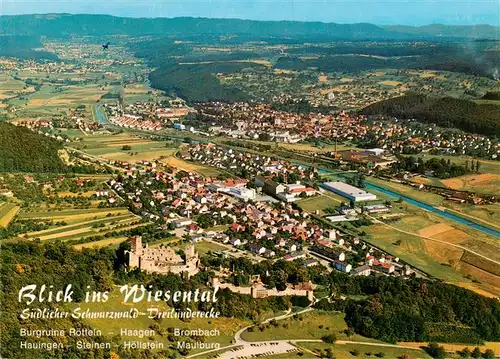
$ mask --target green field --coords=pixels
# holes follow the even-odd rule
[[[471,161],[476,159],[470,156],[462,156],[442,155],[421,154],[417,155],[411,155],[418,158],[422,158],[428,160],[432,158],[445,159],[446,161],[450,160],[453,163],[464,165],[467,160]],[[487,160],[479,159],[480,163],[480,173],[499,173],[499,169],[500,165],[498,161]]]
[[[12,220],[18,212],[20,207],[16,205],[11,203],[1,202],[0,205],[0,227],[7,227]]]
[[[206,342],[217,342],[222,346],[229,345],[235,334],[238,329],[250,324],[250,321],[233,318],[219,318],[210,320],[198,318],[185,321],[174,318],[164,318],[160,320],[155,320],[148,318],[148,308],[157,308],[161,311],[167,311],[170,309],[163,301],[150,303],[145,300],[138,303],[122,303],[123,297],[117,286],[111,293],[109,300],[96,306],[95,303],[80,303],[77,305],[73,304],[70,308],[80,307],[83,311],[88,309],[94,312],[99,311],[127,311],[134,308],[139,312],[138,318],[113,320],[107,319],[86,319],[84,322],[94,328],[102,330],[104,336],[111,337],[119,335],[121,328],[141,330],[148,329],[153,323],[157,323],[164,332],[163,335],[156,334],[154,340],[164,343],[166,349],[176,342],[169,342],[167,335],[167,328],[192,329],[210,329],[217,328],[220,332],[220,336],[206,337]],[[136,336],[130,337],[122,337],[121,340],[127,339],[148,342],[149,338],[146,337],[142,338]]]
[[[81,244],[73,245],[72,247],[77,250],[79,250],[87,248],[92,248],[97,247],[95,248],[107,247],[109,246],[118,248],[118,245],[123,242],[127,240],[127,238],[125,237],[116,237],[118,238],[113,238],[105,239],[100,241],[92,242]]]
[[[332,345],[324,343],[298,343],[299,347],[319,354],[320,350],[323,354],[327,348],[331,349],[336,359],[352,359],[356,358],[363,359],[373,359],[379,357],[394,359],[400,358],[401,356],[406,355],[410,359],[430,359],[431,357],[422,350],[414,349],[375,346],[360,344],[334,344]],[[379,353],[383,353],[382,357]]]
[[[306,211],[313,213],[318,210],[320,215],[325,215],[324,209],[338,207],[341,203],[347,201],[344,198],[330,193],[326,193],[324,194],[304,199],[296,202],[299,207]]]
[[[120,214],[127,213],[128,209],[124,207],[119,207],[115,208],[100,208],[78,209],[70,209],[46,211],[39,211],[31,212],[23,211],[19,213],[19,217],[24,219],[37,218],[49,218],[55,220],[77,219],[84,218],[82,217],[104,216],[109,213],[114,214]]]
[[[422,270],[431,275],[438,278],[449,281],[463,281],[464,277],[448,266],[443,265],[427,253],[425,245],[422,239],[417,236],[412,236],[382,225],[374,225],[360,228],[368,234],[364,240],[397,257],[415,267]],[[391,223],[391,225],[411,232],[422,229],[429,225],[433,225],[433,222],[427,222],[424,218],[412,216],[413,217],[406,217],[395,223]]]
[[[409,186],[380,179],[372,177],[370,177],[367,182],[400,193],[409,197],[414,198],[432,205],[439,206],[443,204],[444,200],[442,196],[436,194],[423,191],[419,191],[419,190]],[[380,192],[370,189],[370,193],[371,192],[382,198],[390,198],[391,200],[395,200]]]
[[[348,327],[344,320],[344,314],[319,311],[314,311],[298,315],[297,318],[291,317],[283,320],[277,321],[278,325],[274,326],[268,323],[265,329],[261,331],[259,327],[254,327],[252,333],[248,330],[241,334],[242,339],[249,341],[263,341],[271,339],[320,339],[324,336],[330,334],[335,334],[337,338],[347,339],[346,335],[342,332]],[[357,340],[362,339],[366,341],[373,341],[373,339],[369,339],[358,335],[352,335],[349,340]]]
[[[177,148],[169,143],[168,147],[164,141],[154,141],[144,138],[139,137],[130,133],[120,133],[112,135],[93,135],[84,137],[82,142],[75,144],[75,148],[82,150],[89,154],[111,160],[129,162],[149,161],[171,156],[177,152]],[[121,150],[124,145],[130,146],[131,150]]]
[[[211,242],[203,241],[202,242],[196,243],[195,246],[196,250],[202,255],[204,255],[209,252],[214,252],[226,250],[227,248],[223,246]]]
[[[130,225],[138,223],[141,219],[130,213],[116,216],[111,216],[95,220],[85,221],[64,226],[54,227],[43,231],[27,233],[29,238],[39,238],[42,240],[56,239],[58,240],[71,239],[75,237],[85,236],[89,234],[98,234],[115,228],[119,225]]]
[[[37,238],[43,241],[48,240],[71,241],[93,236],[103,236],[107,233],[115,231],[122,231],[149,224],[146,222],[141,222],[140,218],[130,212],[125,208],[90,208],[88,209],[67,209],[50,211],[22,212],[19,218],[26,219],[38,219],[51,220],[55,223],[47,229],[41,231],[26,233],[18,236],[32,239]],[[108,245],[97,242],[92,242],[97,246]]]

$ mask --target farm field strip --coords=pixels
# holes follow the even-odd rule
[[[105,215],[108,213],[116,214],[117,213],[127,213],[128,209],[124,207],[119,207],[115,208],[103,208],[81,209],[66,210],[60,211],[38,212],[20,212],[19,217],[24,219],[43,218],[55,218],[62,219],[66,217],[79,216],[93,216]]]
[[[99,241],[92,242],[81,244],[73,245],[72,247],[77,250],[88,248],[99,247],[97,248],[104,247],[110,245],[116,245],[127,240],[127,237],[118,237],[116,238],[112,238],[106,239]]]
[[[12,219],[14,218],[20,209],[20,207],[14,204],[10,203],[1,203],[0,206],[0,227],[7,227]]]
[[[97,224],[115,221],[120,221],[124,219],[132,218],[139,219],[131,213],[117,216],[112,216],[99,219],[91,220],[69,225],[52,228],[41,231],[27,233],[29,237],[36,236],[45,236],[77,229],[86,227],[91,226]]]
[[[98,228],[95,230],[91,230],[83,231],[79,233],[73,233],[57,237],[57,240],[68,241],[77,240],[92,236],[96,236],[103,235],[109,232],[117,230],[122,231],[131,229],[146,225],[148,223],[138,223],[136,224],[127,226],[120,228],[114,228],[116,227],[108,228]],[[98,230],[103,230],[102,232]]]
[[[401,347],[401,348],[395,347],[388,347],[376,346],[359,343],[348,343],[340,341],[334,344],[318,343],[297,343],[299,348],[303,349],[304,351],[309,350],[316,350],[320,349],[324,350],[330,348],[337,359],[349,359],[353,358],[366,359],[377,358],[376,353],[382,353],[384,357],[393,359],[402,357],[404,354],[409,359],[430,359],[431,357],[417,346],[413,349]],[[351,353],[357,353],[356,357]],[[278,355],[277,358],[281,358]]]

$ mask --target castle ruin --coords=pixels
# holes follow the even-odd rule
[[[149,248],[147,243],[143,248],[141,236],[133,236],[126,241],[131,245],[130,251],[126,251],[127,265],[131,268],[139,268],[144,271],[152,273],[158,273],[163,274],[172,273],[181,275],[185,275],[189,277],[195,275],[199,270],[199,259],[198,255],[193,244],[189,244],[185,249],[185,260],[170,247],[161,246],[153,248]]]

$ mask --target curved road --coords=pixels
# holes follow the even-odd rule
[[[235,335],[235,344],[229,345],[221,348],[209,350],[187,356],[186,358],[193,358],[217,352],[221,352],[221,355],[226,354],[231,349],[239,347],[244,347],[240,350],[255,348],[254,349],[266,352],[262,353],[258,352],[254,354],[261,354],[264,356],[271,354],[265,354],[272,350],[274,355],[283,354],[291,350],[297,350],[297,343],[322,343],[322,339],[286,339],[263,341],[249,342],[241,338],[241,334],[249,328],[256,325],[253,324],[240,329]],[[398,348],[415,350],[419,349],[414,347],[394,344],[371,342],[341,340],[337,340],[335,344],[356,344],[379,347]],[[301,314],[315,310],[310,306],[298,312],[292,313],[290,308],[285,314],[270,318],[261,323],[268,323],[273,320],[282,320],[293,316],[296,314]],[[248,353],[242,354],[241,356],[246,358]]]

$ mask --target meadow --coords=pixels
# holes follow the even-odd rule
[[[382,357],[394,359],[402,357],[405,355],[409,359],[430,359],[431,357],[423,351],[415,347],[415,349],[406,348],[388,347],[373,346],[369,345],[348,343],[337,343],[333,344],[321,343],[298,343],[299,348],[318,354],[320,351],[324,353],[327,348],[331,349],[336,359],[351,359],[355,358],[364,359],[382,358]]]
[[[136,163],[142,161],[152,161],[173,156],[179,150],[172,144],[167,144],[163,141],[153,141],[149,139],[140,137],[129,133],[125,132],[111,135],[92,135],[83,138],[83,141],[75,145],[74,147],[82,150],[91,155],[96,156],[110,160],[127,162],[132,163]],[[124,150],[121,147],[129,145],[130,149]]]
[[[320,339],[324,336],[330,334],[334,334],[339,338],[347,339],[348,337],[342,332],[348,328],[342,313],[334,313],[315,310],[316,311],[309,312],[285,319],[277,321],[277,325],[267,324],[265,329],[261,330],[258,326],[252,328],[252,331],[247,330],[241,334],[241,338],[247,341],[263,341],[271,339]],[[356,334],[348,338],[352,340],[357,340],[362,339],[368,341],[374,341],[373,339],[365,338]]]
[[[164,164],[175,167],[182,170],[189,172],[194,172],[198,173],[203,176],[208,177],[215,177],[219,175],[220,171],[215,168],[201,165],[190,162],[185,161],[181,159],[174,157],[169,157],[160,161]]]
[[[216,328],[220,330],[220,336],[206,337],[206,342],[217,342],[222,346],[229,345],[234,338],[234,335],[239,328],[249,325],[250,321],[241,319],[231,318],[218,318],[209,320],[198,318],[187,320],[182,320],[175,318],[163,318],[159,320],[148,318],[148,308],[157,308],[161,311],[169,311],[171,308],[163,301],[150,303],[143,301],[136,303],[124,303],[122,294],[116,286],[110,294],[108,301],[99,303],[98,310],[94,303],[80,303],[77,305],[73,304],[70,308],[80,307],[82,311],[88,310],[93,311],[127,311],[134,308],[139,312],[139,318],[114,320],[106,319],[86,319],[84,322],[94,328],[102,330],[104,336],[110,337],[119,336],[121,328],[126,328],[132,330],[142,330],[150,328],[154,323],[158,324],[161,329],[161,334],[157,333],[154,337],[155,341],[162,342],[167,349],[171,344],[175,344],[177,340],[182,340],[181,336],[174,342],[170,342],[167,337],[168,332],[168,328],[191,329],[201,329],[206,330]],[[134,340],[142,342],[147,342],[151,339],[146,337],[141,338],[137,336],[129,337],[121,336],[120,341],[124,339]],[[197,352],[193,349],[192,353]]]
[[[360,228],[367,234],[366,241],[400,258],[406,262],[432,276],[476,291],[489,296],[500,295],[498,278],[494,274],[498,266],[477,256],[472,256],[462,249],[445,244],[446,243],[454,244],[476,251],[498,261],[498,244],[494,238],[470,228],[446,221],[441,217],[424,210],[419,209],[410,205],[402,204],[401,206],[405,214],[400,220],[388,224],[378,223]],[[436,239],[445,243],[440,243],[426,238]]]
[[[326,214],[325,209],[338,207],[342,202],[346,202],[345,198],[338,196],[332,193],[326,193],[326,192],[318,196],[314,196],[310,198],[306,198],[298,201],[296,203],[299,207],[306,211],[313,213],[316,211],[319,211],[319,214],[322,215]]]

